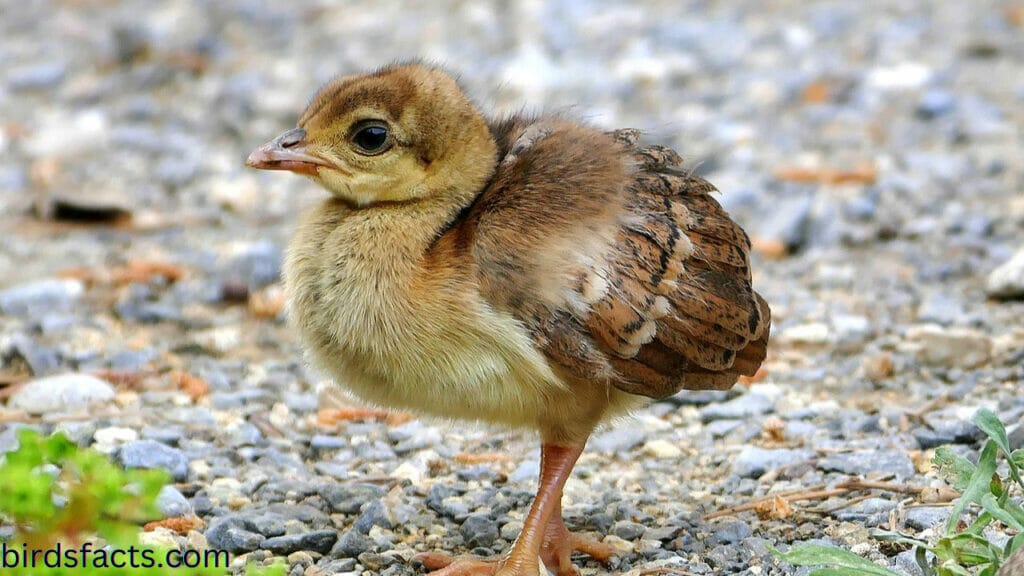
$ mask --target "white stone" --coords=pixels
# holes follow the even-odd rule
[[[109,453],[121,445],[138,440],[138,432],[130,428],[118,427],[107,427],[96,430],[94,434],[94,448],[102,452]]]
[[[682,450],[674,444],[664,439],[657,439],[647,442],[644,446],[644,451],[656,458],[669,459],[678,458],[682,456]]]
[[[98,405],[113,402],[115,395],[115,390],[108,382],[87,374],[75,373],[68,373],[29,381],[9,399],[8,407],[16,410],[20,410],[33,414],[44,414],[58,412],[84,412]]]
[[[785,340],[795,344],[801,344],[820,345],[828,343],[830,335],[828,326],[820,322],[811,322],[790,327],[783,332],[782,337]]]
[[[916,346],[916,353],[918,360],[926,364],[947,367],[971,368],[986,362],[991,356],[992,342],[988,336],[976,330],[963,328],[945,328],[937,325],[927,324],[910,328],[907,332],[907,339]]]
[[[1009,260],[995,269],[988,275],[986,283],[986,291],[989,296],[995,298],[1024,298],[1024,249],[1021,249]]]

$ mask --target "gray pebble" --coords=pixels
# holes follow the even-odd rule
[[[641,537],[646,532],[646,527],[639,523],[627,520],[623,520],[615,523],[612,527],[611,533],[625,540],[635,540]]]
[[[598,452],[609,453],[619,453],[626,452],[640,445],[647,440],[648,434],[641,426],[622,426],[595,436],[589,441],[588,445],[590,449]]]
[[[905,515],[905,522],[906,526],[912,529],[921,531],[942,526],[947,522],[950,516],[950,508],[938,506],[919,506],[906,509]]]
[[[165,518],[186,516],[193,512],[191,504],[174,486],[166,485],[160,491],[156,500],[156,504],[160,512]]]
[[[746,523],[738,521],[729,521],[716,526],[714,531],[707,540],[707,544],[711,546],[726,545],[734,545],[751,536],[752,530]]]
[[[44,313],[65,312],[71,311],[84,294],[84,284],[78,280],[64,279],[44,279],[15,285],[0,291],[0,312],[11,315],[30,316],[38,316]]]
[[[350,530],[342,534],[330,551],[330,556],[337,559],[354,558],[375,548],[375,542],[367,536],[355,530]]]
[[[778,202],[766,212],[758,228],[758,237],[781,241],[790,251],[796,251],[804,247],[807,242],[812,222],[813,198],[809,195],[789,195]]]
[[[740,420],[768,413],[773,410],[774,404],[771,398],[757,393],[746,393],[732,400],[721,403],[708,405],[700,410],[700,415],[703,422],[710,422],[718,420]]]
[[[182,451],[152,440],[140,440],[123,445],[118,453],[118,459],[125,468],[137,468],[150,469],[161,468],[167,471],[175,481],[184,481],[188,478],[189,464],[188,459]]]
[[[347,447],[349,443],[347,439],[339,436],[333,436],[318,434],[310,438],[310,447],[317,450],[334,450]]]
[[[232,281],[244,283],[250,290],[255,290],[280,280],[282,255],[281,249],[273,243],[268,241],[259,241],[248,246],[228,263],[225,277]]]
[[[320,554],[328,554],[338,539],[337,533],[333,530],[320,530],[301,534],[293,534],[274,537],[265,539],[260,546],[263,550],[268,550],[277,555],[287,555],[300,550],[307,550],[316,552]]]
[[[17,358],[27,364],[33,376],[38,377],[50,375],[61,370],[62,358],[59,350],[36,341],[24,334],[19,333],[10,337],[9,342],[10,349],[3,355],[10,359]]]
[[[922,322],[930,322],[945,325],[949,325],[963,320],[965,313],[963,306],[960,300],[947,293],[934,292],[927,295],[918,308],[918,320]]]
[[[226,551],[233,554],[239,554],[248,552],[258,549],[265,540],[264,536],[245,529],[235,518],[216,518],[205,533],[206,538],[211,548]]]
[[[43,90],[56,88],[65,79],[67,68],[63,62],[45,62],[41,63],[21,66],[11,69],[7,75],[7,85],[12,91],[29,90]]]
[[[368,533],[372,527],[377,526],[389,530],[394,527],[394,521],[390,512],[380,499],[371,502],[367,505],[363,507],[362,511],[353,526],[354,529],[362,533]]]
[[[488,514],[470,514],[462,523],[460,530],[461,535],[468,546],[473,547],[490,547],[499,536],[499,530],[496,522]]]
[[[334,511],[345,514],[354,514],[359,512],[363,505],[381,498],[385,492],[381,487],[370,484],[325,484],[318,489],[318,493],[329,503]]]
[[[818,468],[825,471],[839,472],[844,474],[864,476],[873,472],[881,472],[894,475],[897,479],[905,479],[913,476],[915,472],[913,462],[907,454],[900,450],[870,450],[847,453],[831,454],[819,460]]]
[[[509,481],[517,483],[524,483],[536,480],[539,476],[540,467],[539,462],[536,458],[529,458],[522,461],[512,473],[508,477]]]
[[[771,470],[813,459],[815,453],[809,450],[785,449],[766,449],[747,445],[733,461],[733,472],[742,478],[757,478]]]
[[[949,113],[955,109],[956,99],[954,95],[948,91],[937,89],[932,89],[927,91],[921,96],[916,109],[916,114],[921,118],[927,120],[931,120]]]

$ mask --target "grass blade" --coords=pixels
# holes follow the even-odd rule
[[[771,550],[772,554],[784,561],[797,566],[824,566],[825,568],[812,572],[811,575],[828,576],[899,576],[894,572],[890,571],[848,551],[835,547],[811,544],[792,547],[789,551],[783,553],[773,548]]]
[[[959,519],[966,507],[971,503],[980,503],[981,497],[985,494],[990,493],[990,484],[992,477],[996,470],[996,458],[997,446],[995,442],[990,440],[985,445],[979,457],[978,464],[962,494],[954,506],[947,527],[947,535],[951,536],[955,534]]]
[[[995,442],[1007,457],[1011,476],[1016,483],[1024,490],[1024,482],[1021,477],[1019,468],[1012,456],[1013,452],[1010,448],[1005,428],[1001,421],[995,413],[985,408],[981,408],[975,414],[972,419],[975,425],[985,433],[991,440]]]

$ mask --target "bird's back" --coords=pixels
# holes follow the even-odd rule
[[[550,361],[575,380],[606,383],[625,392],[660,398],[685,389],[719,389],[731,387],[741,375],[753,375],[765,358],[770,322],[770,308],[751,286],[748,237],[710,194],[716,190],[701,178],[680,169],[681,158],[668,147],[639,147],[637,131],[602,132],[558,117],[516,117],[491,124],[499,149],[499,163],[494,177],[454,231],[473,254],[483,296],[492,305],[517,317]]]

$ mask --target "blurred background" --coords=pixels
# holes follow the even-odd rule
[[[428,437],[427,451],[502,450],[502,437],[461,428],[393,434],[385,423],[350,429],[364,440],[323,440],[312,375],[284,321],[279,261],[298,210],[325,195],[305,179],[245,169],[246,154],[293,124],[316,89],[332,77],[415,57],[436,61],[456,71],[481,108],[496,116],[523,110],[563,110],[602,127],[640,127],[649,141],[675,146],[689,165],[724,192],[718,198],[750,232],[755,245],[755,285],[772,304],[775,327],[766,371],[731,394],[696,395],[659,404],[621,436],[604,437],[580,465],[594,489],[658,497],[657,522],[699,506],[722,507],[764,488],[755,478],[811,446],[857,452],[847,464],[812,465],[779,481],[798,487],[824,483],[838,470],[923,475],[910,458],[947,441],[973,447],[978,435],[965,420],[979,404],[995,408],[1024,443],[1024,326],[1024,2],[899,0],[539,1],[0,0],[0,401],[0,447],[6,421],[59,422],[51,414],[72,408],[56,393],[18,400],[34,379],[63,371],[102,375],[117,388],[114,411],[75,425],[79,441],[111,449],[136,437],[157,438],[194,461],[190,478],[203,484],[238,475],[342,478],[397,473],[396,450],[423,479],[436,474],[418,448],[397,448],[410,437]],[[759,531],[781,539],[821,537],[835,513],[794,530]],[[713,567],[751,565],[759,553],[728,546]],[[622,452],[647,455],[649,473],[604,463]],[[748,518],[719,541],[732,544],[749,537]],[[677,544],[679,549],[704,556],[701,538]],[[761,437],[768,428],[785,431],[782,445]],[[95,434],[106,425],[130,428],[129,433]],[[506,451],[530,450],[529,441]]]

